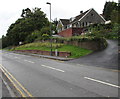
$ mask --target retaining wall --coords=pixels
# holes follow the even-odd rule
[[[18,52],[30,53],[44,55],[50,55],[51,52],[49,51],[35,50],[15,50]],[[57,56],[62,57],[67,57],[71,56],[71,52],[57,52]],[[52,51],[52,55],[55,56],[56,56],[56,52],[54,51]]]

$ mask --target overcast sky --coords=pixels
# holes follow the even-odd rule
[[[78,15],[79,15],[81,10],[85,11],[91,8],[93,8],[100,14],[102,13],[104,6],[105,2],[108,1],[113,1],[118,2],[118,0],[1,0],[0,5],[0,39],[2,35],[6,35],[8,27],[13,23],[19,18],[20,18],[21,12],[22,14],[22,9],[29,8],[31,9],[37,7],[41,8],[42,12],[43,10],[45,14],[46,12],[46,14],[49,19],[49,5],[46,4],[46,2],[50,2],[52,5],[52,19],[54,20],[55,18],[59,19],[60,18],[67,18],[74,17]]]

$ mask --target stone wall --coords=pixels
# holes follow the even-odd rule
[[[90,50],[97,51],[105,49],[107,45],[107,43],[105,39],[101,39],[103,40],[99,40],[91,41],[93,40],[89,41],[90,40],[86,41],[76,41],[78,40],[70,41],[63,40],[61,41],[57,41],[57,43],[63,43],[67,45],[71,45],[78,46],[82,48],[89,49]],[[56,43],[56,40],[54,40],[52,41]]]

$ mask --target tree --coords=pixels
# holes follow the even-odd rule
[[[41,8],[35,8],[32,10],[31,11],[28,7],[27,9],[23,9],[22,12],[21,17],[23,18],[19,18],[15,23],[11,24],[7,31],[7,39],[10,40],[9,46],[10,45],[18,45],[19,43],[19,42],[23,41],[21,42],[25,42],[26,38],[29,37],[30,37],[33,35],[31,35],[36,29],[37,30],[39,31],[44,27],[45,27],[49,26],[49,22],[47,18],[46,19],[46,15],[42,10],[41,12]],[[30,35],[30,36],[27,35]]]
[[[120,14],[119,11],[115,10],[114,9],[111,13],[111,16],[110,17],[112,22],[115,23],[120,23],[120,17],[119,19]]]
[[[26,17],[30,17],[32,14],[31,10],[28,8],[24,9],[22,11],[21,17],[25,18]]]
[[[111,20],[111,17],[110,17],[113,10],[118,10],[118,4],[116,2],[112,2],[108,1],[110,2],[106,2],[104,6],[103,13],[104,16],[106,20]]]
[[[42,28],[40,32],[41,32],[41,36],[44,34],[46,34],[50,36],[51,35],[50,32],[50,28],[49,27],[46,27]]]
[[[51,37],[47,34],[43,34],[42,37],[43,40],[46,40],[50,38]]]
[[[2,38],[1,42],[2,40],[2,48],[3,48],[7,47],[9,42],[8,41],[7,37],[3,35]]]
[[[36,38],[40,37],[40,33],[41,35],[40,31],[35,31],[31,33],[31,34],[26,37],[25,43],[29,43],[33,42]]]

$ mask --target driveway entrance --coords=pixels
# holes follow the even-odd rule
[[[97,66],[101,67],[114,69],[118,69],[118,41],[116,40],[107,40],[108,44],[107,48],[101,51],[92,53],[92,54],[86,56],[76,59],[68,61],[69,62],[73,63],[82,64],[90,66]]]

